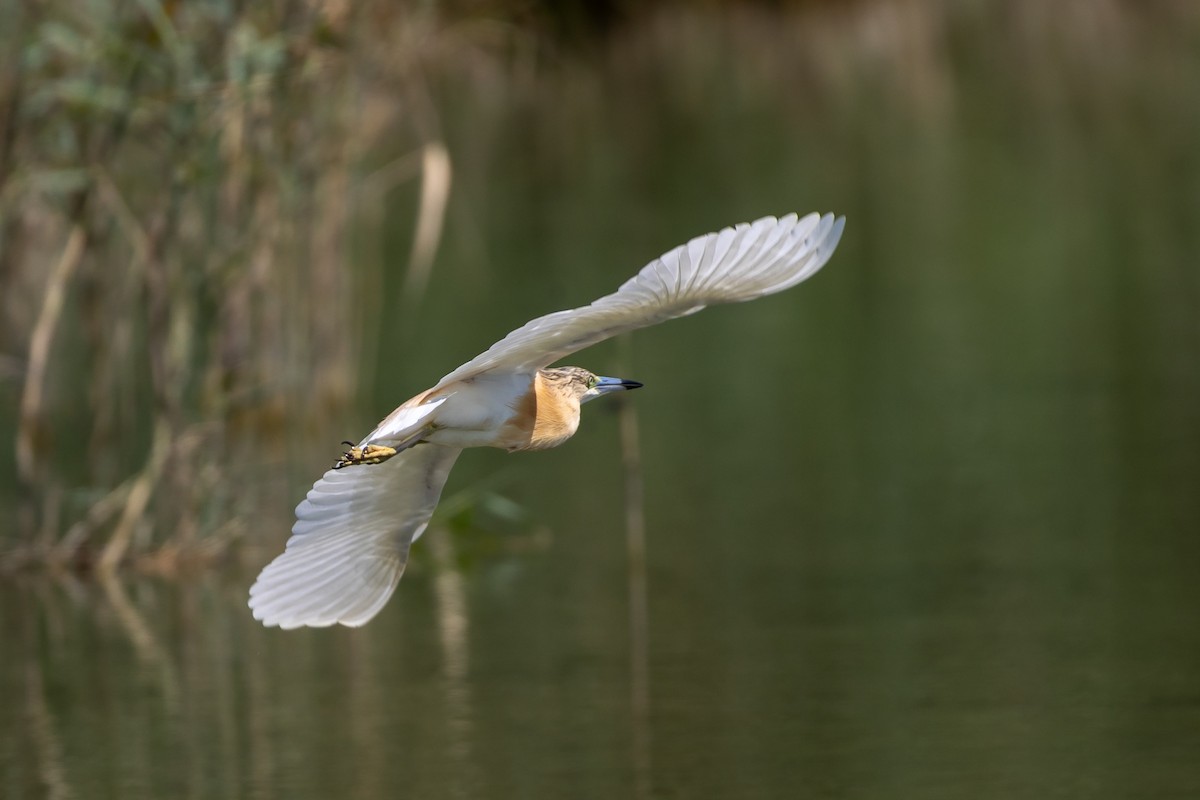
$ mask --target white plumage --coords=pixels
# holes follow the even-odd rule
[[[326,472],[296,509],[297,518],[285,551],[262,571],[249,593],[254,618],[279,627],[361,625],[378,613],[399,583],[411,543],[423,533],[461,446],[499,446],[517,450],[516,433],[555,430],[549,441],[556,443],[573,434],[580,403],[604,391],[639,385],[607,378],[576,389],[554,387],[543,369],[560,358],[616,335],[699,311],[707,305],[740,302],[782,291],[810,277],[826,263],[840,240],[845,219],[811,214],[799,219],[794,214],[778,219],[768,217],[693,239],[654,260],[616,291],[586,306],[535,318],[441,379],[435,387],[409,400],[386,418],[361,444],[393,445],[400,453],[380,464],[360,463]]]
[[[402,575],[410,544],[422,534],[435,507],[450,470],[461,449],[428,444],[406,450],[385,464],[346,470],[328,470],[296,508],[297,518],[285,551],[262,571],[250,592],[250,605],[256,619],[287,629],[301,626],[362,625],[377,613],[391,595]]]
[[[845,219],[813,213],[799,220],[794,213],[779,219],[767,217],[693,239],[649,263],[616,291],[583,307],[551,313],[528,322],[441,379],[435,389],[488,370],[533,371],[618,334],[696,312],[709,305],[740,302],[779,292],[808,278],[825,264],[839,242]]]

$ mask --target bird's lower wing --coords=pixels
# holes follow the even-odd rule
[[[336,623],[360,627],[379,612],[393,592],[403,572],[411,544],[425,529],[460,449],[425,443],[404,451],[384,464],[326,471],[295,510],[297,518],[284,552],[263,569],[250,591],[249,607],[264,625],[285,628],[329,626]]]
[[[436,388],[495,369],[529,371],[545,367],[567,355],[624,332],[693,313],[709,305],[747,301],[787,289],[808,278],[825,264],[838,244],[845,219],[811,214],[799,219],[793,213],[780,219],[768,217],[693,239],[652,261],[617,291],[586,306],[540,317],[513,331],[482,354],[443,377]]]

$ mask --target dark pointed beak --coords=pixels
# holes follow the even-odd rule
[[[644,386],[640,382],[618,378],[598,376],[597,383],[595,387],[596,394],[603,394],[611,392],[632,390]]]

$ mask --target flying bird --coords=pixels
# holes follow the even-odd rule
[[[791,214],[781,218],[767,217],[696,238],[652,261],[615,292],[583,307],[554,313],[531,320],[396,409],[357,445],[352,445],[314,485],[296,509],[296,519],[284,551],[262,570],[250,591],[249,607],[262,624],[284,628],[364,625],[382,609],[401,578],[412,542],[424,533],[454,462],[464,448],[489,446],[514,451],[547,449],[566,442],[579,427],[581,405],[599,396],[641,387],[636,381],[600,376],[580,367],[550,365],[568,355],[619,334],[697,312],[710,305],[748,301],[790,288],[815,274],[832,255],[842,234],[844,217]]]

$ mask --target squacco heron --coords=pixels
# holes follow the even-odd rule
[[[843,230],[844,217],[792,214],[779,219],[768,217],[696,238],[651,262],[615,292],[583,307],[553,313],[528,322],[393,411],[357,445],[352,447],[316,482],[296,509],[296,520],[284,552],[264,568],[250,590],[249,605],[256,620],[283,628],[363,625],[380,611],[400,581],[412,543],[424,533],[454,462],[464,448],[488,446],[514,451],[546,449],[563,443],[578,430],[581,405],[599,396],[640,387],[639,382],[600,376],[579,367],[549,367],[554,361],[618,334],[694,313],[710,305],[748,301],[788,289],[815,274],[833,254]]]

